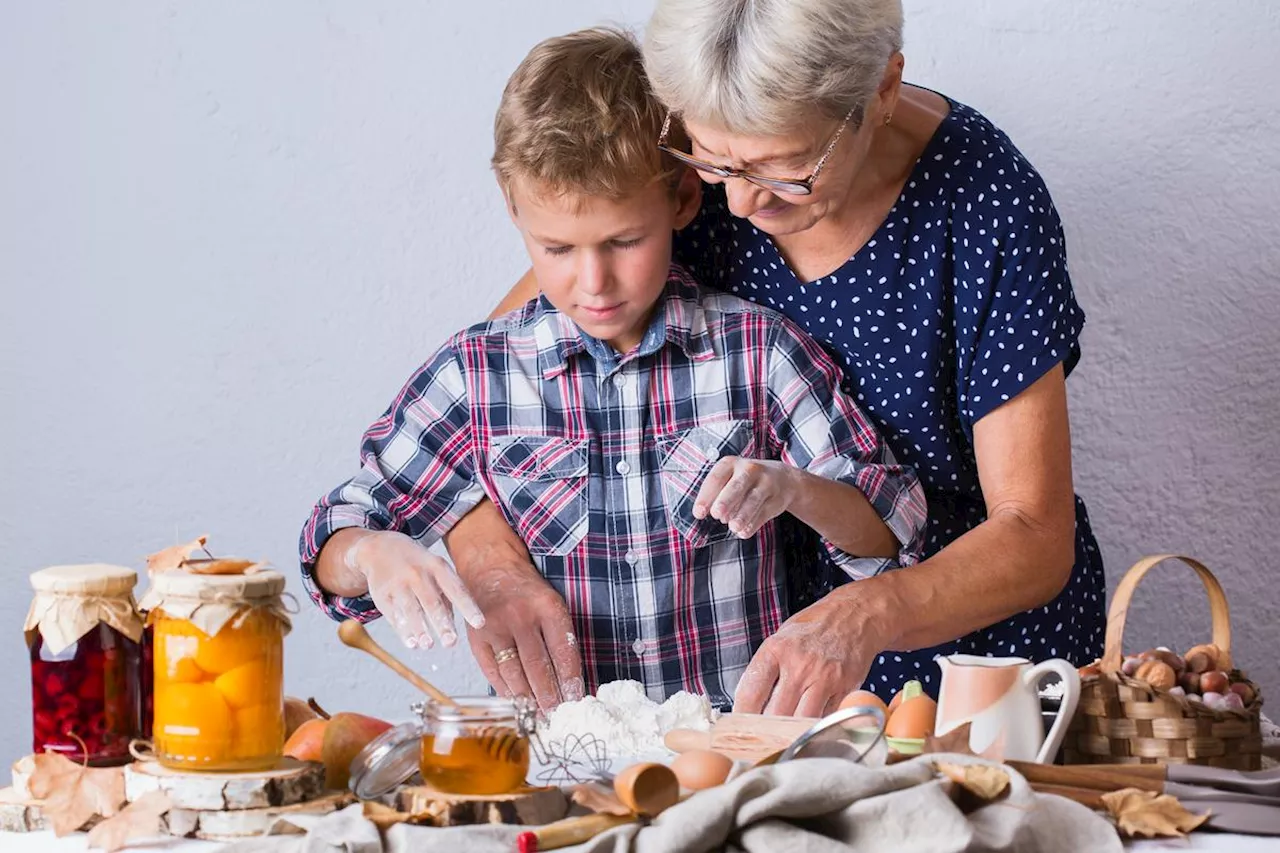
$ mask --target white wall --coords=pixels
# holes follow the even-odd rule
[[[26,662],[19,630],[29,599],[26,574],[48,564],[96,560],[137,565],[147,552],[206,531],[219,551],[268,558],[295,578],[295,536],[314,499],[353,470],[360,433],[436,341],[487,312],[525,265],[487,170],[492,114],[506,76],[536,39],[606,19],[642,23],[649,0],[316,3],[40,2],[4,2],[0,66],[0,568],[10,593],[0,600],[0,665],[16,686],[0,693],[0,763],[30,748]],[[1280,595],[1272,563],[1280,549],[1280,468],[1274,438],[1280,414],[1280,225],[1279,14],[1272,3],[1074,2],[908,2],[908,76],[987,111],[1043,171],[1067,223],[1073,274],[1088,317],[1082,365],[1071,384],[1078,489],[1088,498],[1112,578],[1141,554],[1167,549],[1201,555],[1221,576],[1235,609],[1239,660],[1280,696]],[[306,605],[288,642],[288,690],[331,706],[394,716],[404,709],[411,691],[335,642],[332,624]],[[1187,571],[1143,587],[1132,625],[1135,645],[1198,640],[1208,619]],[[482,683],[465,653],[417,653],[413,662],[448,690],[478,689]]]

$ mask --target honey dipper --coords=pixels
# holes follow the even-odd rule
[[[361,622],[348,618],[339,624],[338,631],[339,638],[345,645],[365,652],[411,683],[418,689],[437,703],[456,710],[459,706],[453,699],[395,658],[375,641]],[[492,757],[500,761],[507,761],[513,752],[520,746],[522,739],[518,733],[505,727],[488,726],[477,728],[476,734]]]

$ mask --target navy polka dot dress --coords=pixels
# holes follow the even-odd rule
[[[676,257],[704,283],[784,312],[824,345],[845,370],[848,389],[872,417],[899,460],[916,468],[928,495],[927,557],[986,519],[973,446],[973,424],[1061,362],[1069,374],[1080,356],[1078,338],[1084,319],[1070,284],[1061,225],[1042,179],[1003,133],[970,107],[951,101],[951,109],[921,156],[893,209],[867,244],[835,272],[818,281],[800,282],[786,265],[768,235],[729,213],[722,186],[706,186],[701,213],[677,238]],[[939,647],[908,653],[884,653],[875,663],[865,686],[886,698],[914,677],[936,696],[938,669],[933,656],[958,652],[1027,657],[1036,660],[1062,656],[1080,665],[1100,656],[1105,625],[1103,567],[1083,502],[1076,498],[1076,561],[1068,586],[1053,602]],[[790,600],[793,613],[848,579],[824,559],[810,530],[791,527]]]

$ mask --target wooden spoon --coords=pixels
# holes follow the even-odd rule
[[[425,694],[437,702],[448,707],[456,708],[458,703],[391,655],[374,640],[362,623],[352,618],[339,623],[338,636],[345,645],[366,652],[408,681]]]

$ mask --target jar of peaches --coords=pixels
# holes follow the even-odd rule
[[[283,707],[283,638],[292,626],[282,601],[285,577],[273,571],[258,571],[246,574],[200,574],[180,569],[156,573],[142,604],[152,630],[154,695],[152,737],[155,756],[165,766],[186,770],[246,771],[270,768],[280,760],[285,731]]]
[[[143,708],[142,653],[143,622],[132,594],[138,575],[128,568],[106,565],[53,566],[33,573],[30,578],[35,594],[24,628],[29,647],[32,682],[33,744],[34,753],[53,752],[93,765],[121,764],[130,761],[129,743],[141,733]]]

